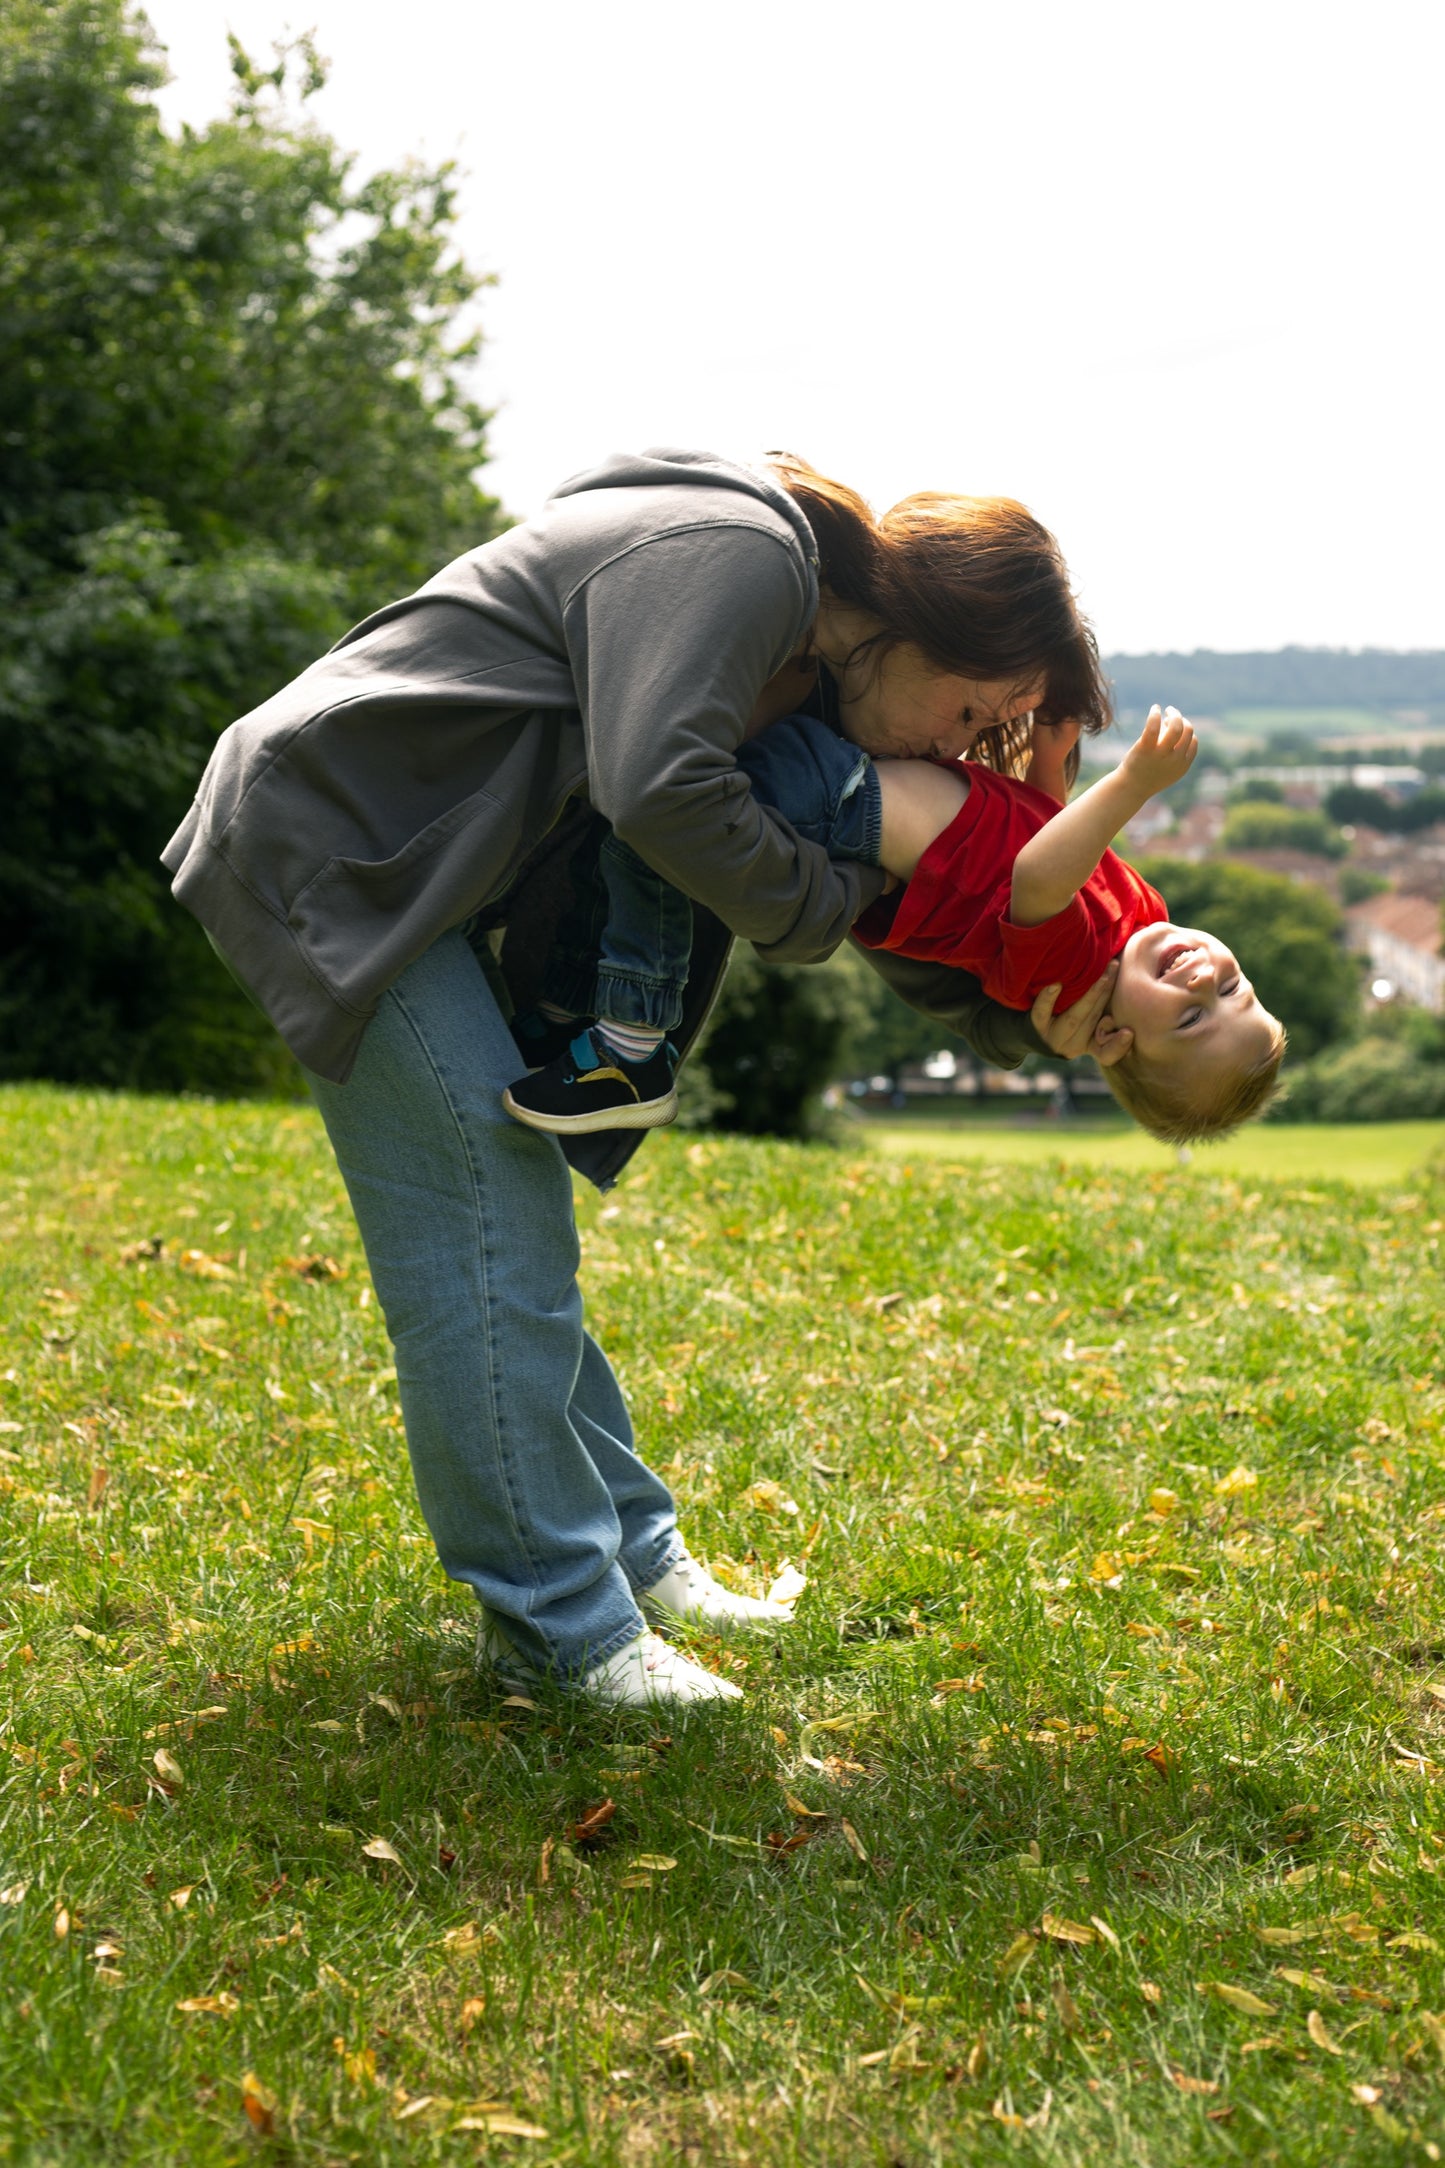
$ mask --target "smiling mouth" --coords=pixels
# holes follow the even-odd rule
[[[1183,960],[1201,952],[1200,944],[1193,942],[1175,942],[1168,945],[1162,952],[1156,966],[1156,979],[1163,980]]]

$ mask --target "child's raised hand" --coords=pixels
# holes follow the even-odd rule
[[[1125,755],[1120,765],[1120,773],[1147,796],[1153,796],[1182,779],[1192,765],[1198,750],[1197,736],[1193,726],[1173,707],[1162,712],[1157,704],[1151,709],[1139,738]]]

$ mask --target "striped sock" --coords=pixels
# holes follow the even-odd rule
[[[609,1051],[623,1060],[634,1065],[644,1062],[654,1053],[665,1037],[663,1029],[616,1022],[602,1017],[594,1028],[596,1036]]]
[[[572,1022],[577,1019],[578,1012],[563,1008],[548,999],[542,998],[536,1004],[538,1012],[549,1022],[560,1025]]]

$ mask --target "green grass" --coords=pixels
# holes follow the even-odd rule
[[[1186,1164],[1189,1174],[1295,1181],[1342,1180],[1370,1186],[1404,1184],[1421,1166],[1445,1156],[1445,1123],[1421,1121],[1372,1124],[1255,1125],[1216,1145],[1195,1148]],[[868,1118],[854,1133],[890,1157],[923,1158],[1039,1168],[1051,1163],[1162,1175],[1181,1170],[1179,1154],[1131,1126],[1011,1128],[880,1116]]]
[[[436,1568],[412,1498],[385,1339],[335,1172],[309,1112],[14,1090],[2,1094],[0,1458],[0,2157],[8,2163],[579,2163],[951,2164],[956,2162],[1389,2164],[1441,2158],[1445,1923],[1441,1183],[1309,1184],[1051,1163],[962,1169],[933,1159],[663,1136],[609,1201],[580,1201],[590,1312],[699,1550],[749,1588],[793,1559],[811,1575],[797,1627],[774,1643],[696,1644],[747,1687],[740,1707],[664,1722],[509,1702],[470,1672],[467,1604]],[[602,1800],[616,1809],[589,1846],[572,1834]]]

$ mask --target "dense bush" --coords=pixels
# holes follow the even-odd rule
[[[737,944],[703,1044],[682,1073],[689,1080],[688,1117],[693,1124],[758,1135],[808,1136],[822,1124],[822,1093],[827,1084],[856,1065],[850,1054],[871,1028],[869,979],[906,1018],[912,1016],[857,959],[836,958],[824,966],[764,965],[747,943]],[[937,1027],[929,1027],[926,1036],[937,1037]]]
[[[1290,1075],[1288,1096],[1275,1107],[1272,1120],[1354,1122],[1445,1118],[1445,1062],[1428,1060],[1406,1040],[1369,1035],[1350,1045],[1334,1049]]]
[[[381,174],[356,188],[346,155],[287,105],[288,62],[264,73],[237,51],[234,109],[212,128],[168,138],[150,96],[164,74],[143,15],[129,0],[6,0],[0,32],[0,610],[0,1075],[222,1090],[275,1087],[289,1063],[170,894],[156,855],[184,813],[217,732],[305,665],[349,623],[495,530],[497,507],[474,483],[487,420],[460,389],[473,341],[454,330],[479,283],[451,260],[453,201],[448,169]],[[304,40],[289,68],[302,100],[322,74]]]
[[[1323,889],[1227,861],[1192,862],[1162,859],[1142,861],[1141,870],[1164,894],[1175,922],[1212,931],[1232,949],[1265,1005],[1285,1023],[1290,1035],[1291,1066],[1347,1036],[1354,1027],[1360,997],[1357,965],[1343,948],[1341,913]]]
[[[1334,787],[1325,798],[1325,810],[1334,821],[1354,825],[1368,825],[1386,833],[1413,834],[1445,820],[1445,787],[1428,786],[1397,802],[1378,791],[1350,783]]]
[[[1220,843],[1225,850],[1269,850],[1290,849],[1333,858],[1343,857],[1348,851],[1348,842],[1327,814],[1259,801],[1236,803],[1227,813]]]

